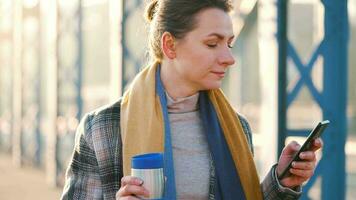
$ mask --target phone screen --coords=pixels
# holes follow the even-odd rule
[[[293,161],[299,161],[301,160],[299,156],[301,152],[310,150],[312,143],[316,138],[320,137],[323,132],[330,122],[328,121],[330,120],[324,120],[326,121],[319,122],[317,126],[313,129],[300,149],[296,152],[291,160],[288,164],[287,166],[278,177],[280,179],[290,173],[289,170],[291,167]]]

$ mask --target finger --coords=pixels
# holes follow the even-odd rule
[[[131,196],[129,197],[125,197],[124,200],[140,200],[142,199],[137,197]]]
[[[128,184],[120,188],[119,192],[118,190],[118,195],[121,197],[134,195],[135,196],[142,196],[149,197],[149,193],[148,192],[144,187],[135,185],[130,185]]]
[[[122,200],[139,200],[141,199],[133,196],[128,196],[126,197],[117,197],[117,199]]]
[[[115,199],[118,200],[141,200],[137,197],[133,196],[129,195],[131,196],[121,196],[120,191],[118,191],[115,196]]]
[[[124,176],[121,180],[121,187],[122,187],[129,184],[130,185],[134,185],[141,186],[143,184],[143,180],[140,179],[136,177],[130,176]]]
[[[311,148],[311,151],[316,151],[321,148],[322,148],[323,144],[323,142],[321,138],[316,138],[313,142],[313,144]]]
[[[306,152],[301,152],[299,155],[300,159],[304,160],[305,161],[314,161],[316,160],[316,156],[315,152],[311,151],[304,151]]]
[[[314,170],[315,166],[315,163],[313,162],[294,162],[293,161],[292,166],[294,169],[311,170]]]
[[[290,171],[291,174],[307,179],[308,179],[314,174],[314,170],[307,170],[297,169],[291,168]]]
[[[284,149],[282,153],[283,155],[287,156],[292,157],[295,153],[296,152],[300,149],[300,145],[295,141],[293,141],[289,143]]]
[[[129,196],[121,197],[118,191],[116,194],[116,200],[140,200],[140,198],[133,196]]]

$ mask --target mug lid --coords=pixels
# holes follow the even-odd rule
[[[163,160],[163,153],[150,153],[146,154],[140,154],[132,157],[131,163],[133,169],[152,169],[163,168],[164,161]]]

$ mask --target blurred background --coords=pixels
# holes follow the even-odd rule
[[[135,75],[147,61],[147,35],[143,12],[147,1],[139,0],[0,0],[0,186],[0,199],[59,199],[63,185],[65,170],[73,150],[75,131],[80,119],[85,113],[101,106],[117,100]],[[234,0],[234,10],[232,17],[237,38],[233,50],[237,62],[229,71],[222,87],[235,108],[248,119],[254,133],[255,159],[261,179],[276,161],[283,145],[290,140],[304,141],[310,130],[321,120],[328,119],[332,122],[324,135],[325,148],[318,154],[319,164],[314,176],[303,188],[304,193],[302,199],[356,199],[356,81],[353,76],[356,72],[356,1],[352,0]]]

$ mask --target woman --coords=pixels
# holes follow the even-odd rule
[[[252,156],[251,132],[245,119],[235,113],[219,88],[227,69],[235,62],[231,52],[231,46],[234,38],[231,18],[227,13],[232,9],[231,2],[227,0],[159,0],[150,2],[147,8],[147,18],[150,23],[149,47],[153,62],[141,72],[137,76],[120,101],[86,115],[79,126],[72,160],[68,168],[65,186],[62,199],[136,199],[141,195],[148,196],[148,192],[142,185],[142,180],[130,176],[130,158],[137,154],[153,152],[165,152],[165,173],[167,177],[165,189],[165,199],[246,199],[250,200],[267,199],[297,199],[301,193],[301,185],[312,176],[315,166],[315,151],[323,145],[320,139],[314,142],[313,150],[301,154],[302,161],[294,163],[289,175],[281,180],[277,178],[299,145],[295,142],[288,144],[283,151],[279,161],[260,184]]]

